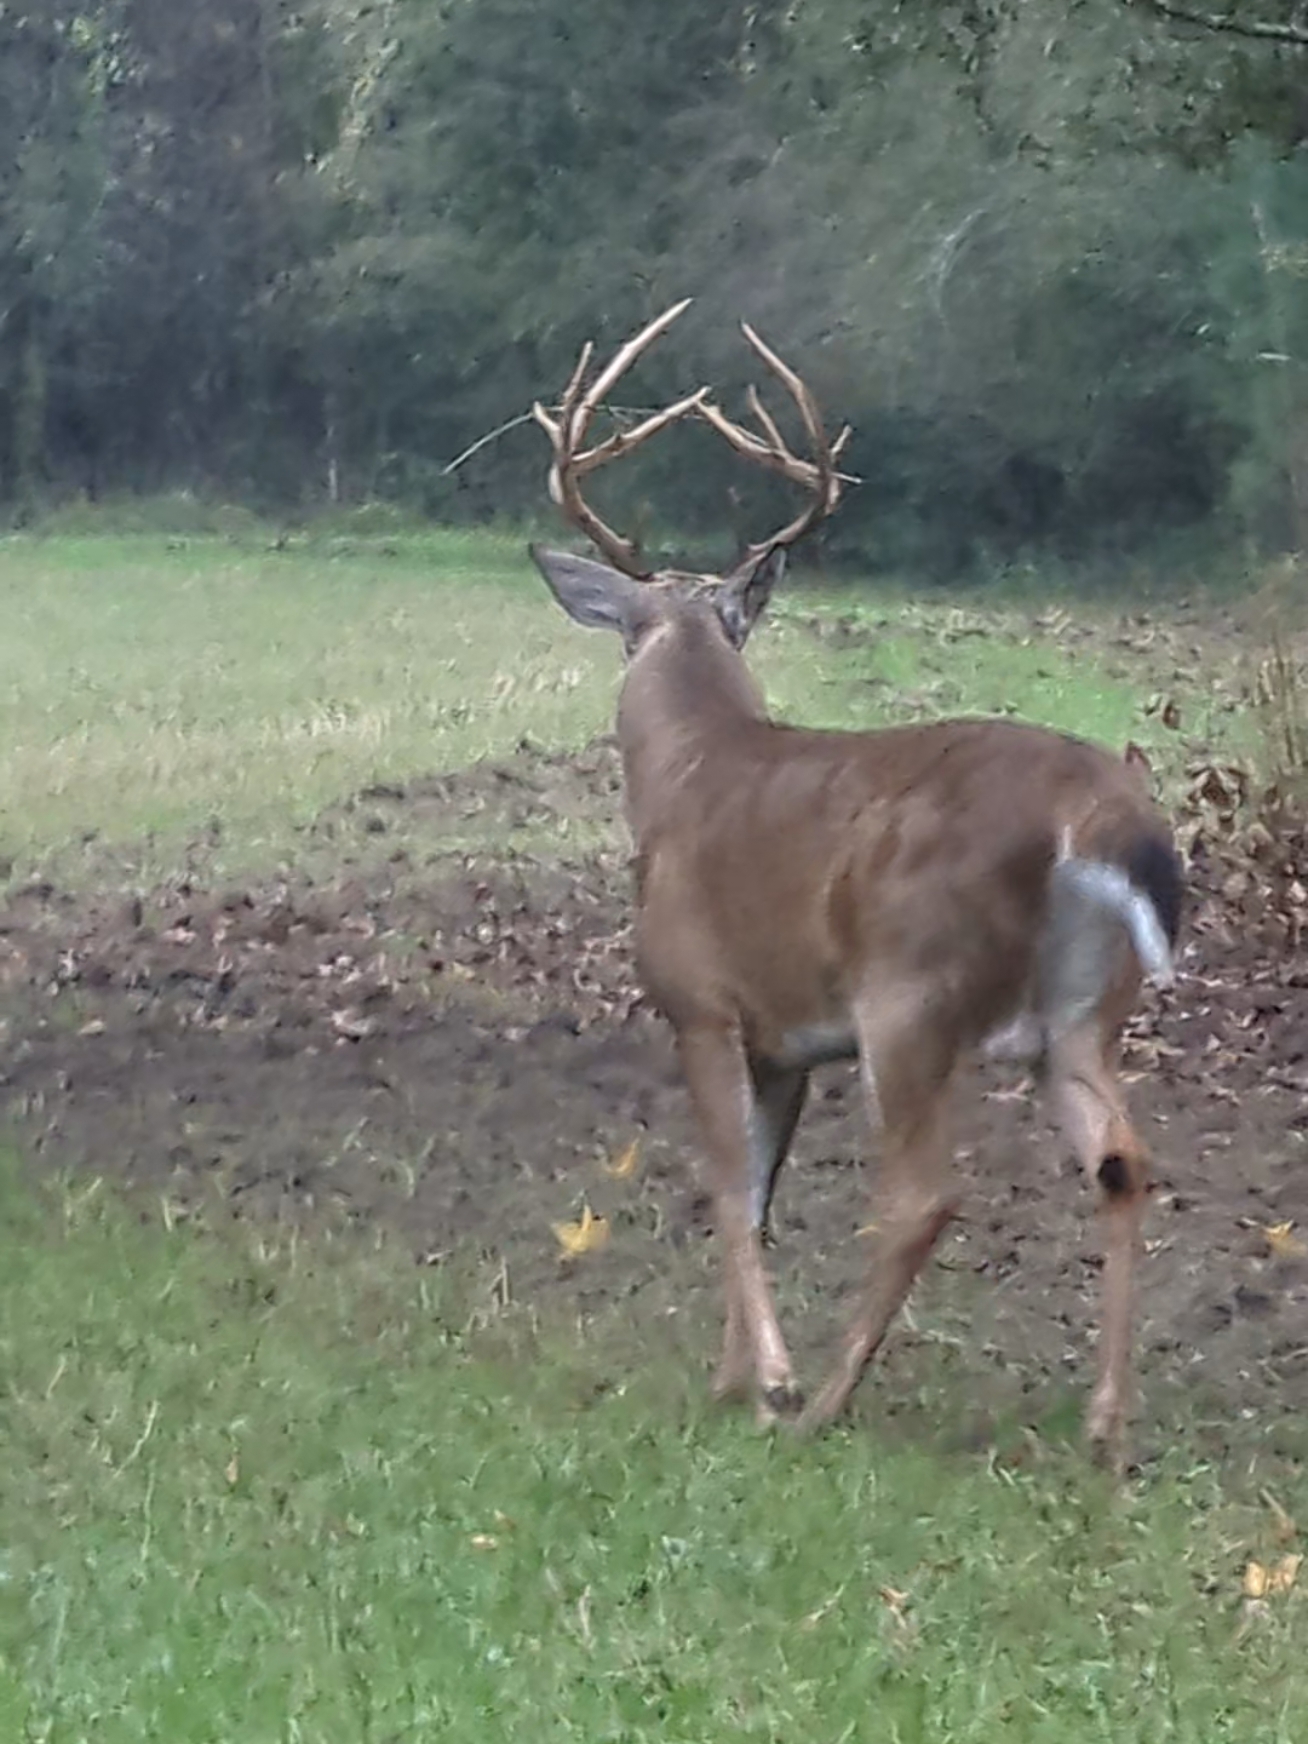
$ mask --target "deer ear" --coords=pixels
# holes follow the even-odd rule
[[[773,591],[780,580],[785,568],[785,549],[778,546],[764,556],[742,567],[725,580],[715,597],[714,604],[729,640],[736,649],[742,649],[751,631],[766,607]]]
[[[532,543],[528,551],[557,601],[573,620],[585,627],[614,630],[620,634],[629,648],[633,645],[653,615],[649,588],[605,564],[578,555],[546,549]]]

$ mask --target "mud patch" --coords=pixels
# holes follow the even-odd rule
[[[218,1201],[241,1216],[386,1225],[427,1265],[469,1246],[494,1258],[517,1297],[592,1315],[621,1304],[634,1360],[672,1329],[707,1369],[718,1333],[716,1260],[683,1096],[665,1031],[647,1012],[631,976],[628,877],[620,854],[586,854],[573,865],[413,849],[472,813],[546,826],[583,813],[614,830],[619,798],[611,749],[600,746],[578,761],[523,754],[499,769],[362,795],[317,826],[332,879],[296,867],[264,885],[213,890],[182,882],[141,895],[74,895],[43,885],[12,894],[0,914],[4,1098],[26,1151],[48,1166],[119,1175],[171,1218]],[[1299,952],[1269,949],[1231,908],[1227,867],[1197,863],[1198,892],[1180,990],[1135,1025],[1128,1058],[1134,1104],[1158,1158],[1140,1300],[1146,1439],[1180,1416],[1206,1420],[1215,1450],[1252,1423],[1273,1432],[1302,1415],[1308,1393],[1308,1263],[1267,1229],[1308,1223],[1308,966]],[[950,1233],[859,1409],[880,1412],[913,1403],[929,1374],[966,1437],[1003,1415],[1037,1416],[1089,1377],[1098,1266],[1088,1190],[1059,1158],[1025,1084],[979,1071],[959,1099],[959,1165],[970,1185],[966,1220]],[[782,1306],[809,1376],[861,1268],[868,1142],[853,1073],[835,1068],[820,1076],[778,1199],[776,1269]],[[603,1252],[564,1266],[550,1227],[585,1203],[609,1218],[613,1235]],[[614,1180],[604,1165],[636,1136],[642,1143],[635,1175]]]

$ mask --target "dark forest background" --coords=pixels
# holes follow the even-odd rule
[[[866,479],[827,533],[829,556],[950,575],[1019,554],[1273,552],[1299,545],[1308,468],[1308,6],[1272,0],[1210,16],[1132,0],[786,0],[308,0],[5,1],[0,6],[0,497],[11,520],[60,495],[187,489],[281,512],[382,498],[448,521],[534,513],[543,501],[543,441],[535,427],[513,429],[449,475],[445,464],[477,438],[559,389],[584,338],[610,346],[676,296],[698,302],[622,396],[640,405],[711,379],[726,395],[743,391],[750,364],[735,323],[747,317],[806,373],[829,411],[857,427],[849,464]],[[628,512],[733,536],[771,508],[709,433],[683,433],[610,482]]]

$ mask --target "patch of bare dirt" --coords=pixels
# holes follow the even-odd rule
[[[320,822],[318,836],[343,848],[330,882],[297,870],[263,886],[212,890],[174,884],[139,898],[74,895],[42,884],[12,894],[0,913],[3,1096],[27,1150],[51,1165],[116,1173],[178,1215],[217,1196],[240,1214],[385,1223],[427,1264],[470,1244],[502,1260],[515,1294],[593,1312],[623,1299],[637,1348],[676,1315],[707,1366],[719,1331],[716,1270],[687,1111],[665,1031],[647,1012],[631,977],[627,870],[617,857],[592,856],[574,869],[469,855],[425,865],[403,843],[485,813],[552,824],[579,812],[613,817],[620,801],[612,749],[602,745],[576,760],[522,754],[507,764],[402,789],[375,789]],[[1296,850],[1265,851],[1209,793],[1196,792],[1188,815],[1195,898],[1180,989],[1136,1023],[1129,1052],[1134,1103],[1159,1159],[1140,1299],[1145,1411],[1157,1443],[1175,1411],[1206,1415],[1218,1445],[1241,1420],[1275,1427],[1308,1404],[1308,1263],[1294,1230],[1308,1231],[1308,962],[1294,918],[1302,901]],[[997,1413],[1040,1413],[1064,1385],[1087,1385],[1098,1270],[1089,1192],[1065,1166],[1023,1084],[979,1072],[959,1104],[960,1166],[972,1185],[967,1217],[947,1238],[860,1409],[912,1399],[925,1362],[954,1374],[959,1422],[984,1429]],[[818,1083],[779,1196],[776,1265],[782,1304],[809,1373],[860,1270],[868,1140],[853,1073],[833,1068]],[[564,1266],[551,1227],[588,1204],[611,1221],[604,1251]],[[635,1136],[643,1140],[635,1173],[617,1180],[604,1167]]]

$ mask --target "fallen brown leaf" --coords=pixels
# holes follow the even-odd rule
[[[622,1180],[629,1179],[635,1174],[639,1159],[640,1141],[638,1137],[631,1141],[616,1158],[609,1162],[605,1162],[603,1166],[605,1174],[613,1179]]]
[[[1264,1227],[1262,1232],[1266,1239],[1270,1250],[1274,1256],[1281,1259],[1300,1258],[1308,1255],[1308,1245],[1293,1233],[1294,1225],[1290,1220]]]
[[[594,1214],[588,1204],[584,1203],[581,1218],[574,1222],[560,1222],[551,1226],[566,1259],[571,1259],[596,1251],[608,1241],[610,1232],[608,1219]]]
[[[1247,1562],[1242,1579],[1242,1591],[1246,1599],[1258,1600],[1287,1593],[1294,1587],[1304,1557],[1299,1553],[1288,1553],[1274,1565],[1266,1565],[1254,1559]]]

